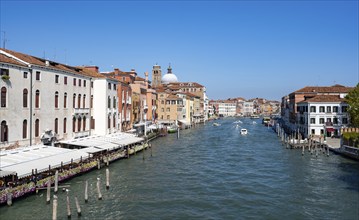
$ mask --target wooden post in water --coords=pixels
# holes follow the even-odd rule
[[[127,146],[127,157],[128,159],[130,154],[129,150],[129,146]]]
[[[57,208],[58,204],[57,197],[58,196],[54,195],[53,202],[53,211],[52,220],[57,220]]]
[[[56,170],[55,175],[55,182],[54,189],[54,193],[57,193],[58,191],[58,170]]]
[[[177,131],[177,139],[179,139],[180,134],[180,130],[178,126]]]
[[[84,196],[86,204],[88,201],[88,182],[86,179],[85,184],[85,195]]]
[[[12,206],[12,193],[9,192],[9,189],[7,189],[7,195],[6,193],[7,197],[7,204],[8,206]]]
[[[77,212],[78,216],[81,216],[81,210],[78,200],[78,199],[75,195],[75,205],[76,203]]]
[[[102,195],[100,189],[100,178],[97,178],[97,184],[98,198],[100,200],[102,200]]]
[[[68,191],[70,190],[66,189],[66,195],[67,193],[66,197],[67,211],[67,217],[70,218],[71,218],[71,215],[70,202],[68,194]]]
[[[109,189],[110,187],[109,183],[110,181],[109,170],[110,169],[106,168],[106,189]]]
[[[51,194],[50,196],[51,184],[51,180],[49,179],[47,183],[47,199],[46,200],[48,205],[50,202],[50,198]]]
[[[98,170],[99,169],[101,168],[100,159],[97,159]]]
[[[109,165],[109,157],[107,155],[106,160],[106,164],[108,168]]]
[[[305,148],[303,143],[302,148],[302,156],[304,156],[304,154]]]
[[[327,145],[327,155],[329,158],[329,145]]]

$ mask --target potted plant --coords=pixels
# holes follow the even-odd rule
[[[3,75],[0,77],[4,80],[9,80],[10,78],[10,76],[8,75]]]

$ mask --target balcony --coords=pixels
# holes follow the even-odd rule
[[[74,134],[74,138],[77,138],[86,137],[90,135],[90,131],[89,130],[87,131],[83,131],[75,132]]]
[[[88,114],[90,113],[90,109],[88,108],[74,108],[73,111],[73,115],[79,115],[79,114],[83,115]]]

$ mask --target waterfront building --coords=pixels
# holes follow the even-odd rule
[[[324,136],[328,137],[335,136],[339,136],[341,128],[346,127],[349,121],[348,104],[344,100],[344,95],[318,95],[313,97],[297,103],[297,119],[296,119],[299,131],[306,137],[313,136]]]
[[[347,95],[349,91],[353,89],[352,87],[346,87],[338,84],[331,86],[308,86],[301,89],[297,90],[282,98],[281,110],[282,120],[282,126],[289,132],[294,131],[298,131],[300,128],[300,118],[297,113],[299,112],[298,103],[308,100],[317,96],[337,96],[343,99]],[[304,128],[301,128],[302,135],[306,136],[307,134],[312,132],[311,128],[307,129],[308,132],[304,132]],[[317,100],[320,104],[320,100],[324,100],[324,98],[318,98],[311,101]],[[318,134],[318,129],[314,129],[315,134]],[[323,115],[325,119],[328,117]],[[302,108],[304,103],[301,103]],[[337,100],[332,99],[336,102]],[[331,103],[330,105],[335,104]],[[326,105],[323,106],[326,108]],[[349,118],[348,121],[349,124]]]
[[[250,116],[256,112],[255,110],[253,101],[245,101],[244,103],[243,101],[243,105],[242,114],[244,116],[248,116],[246,117]]]
[[[0,131],[1,137],[0,141],[2,147],[40,144],[42,135],[46,131],[58,140],[64,140],[87,136],[93,134],[101,134],[110,133],[115,131],[117,108],[108,108],[110,99],[112,104],[117,102],[117,94],[114,93],[117,83],[115,80],[108,79],[96,71],[96,67],[87,68],[83,67],[75,67],[17,52],[1,48],[0,53],[1,76],[0,83],[1,96],[0,119],[1,127]],[[97,104],[103,102],[102,105]]]

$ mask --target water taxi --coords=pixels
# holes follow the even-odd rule
[[[247,129],[242,128],[240,131],[241,135],[246,135],[248,133]]]

